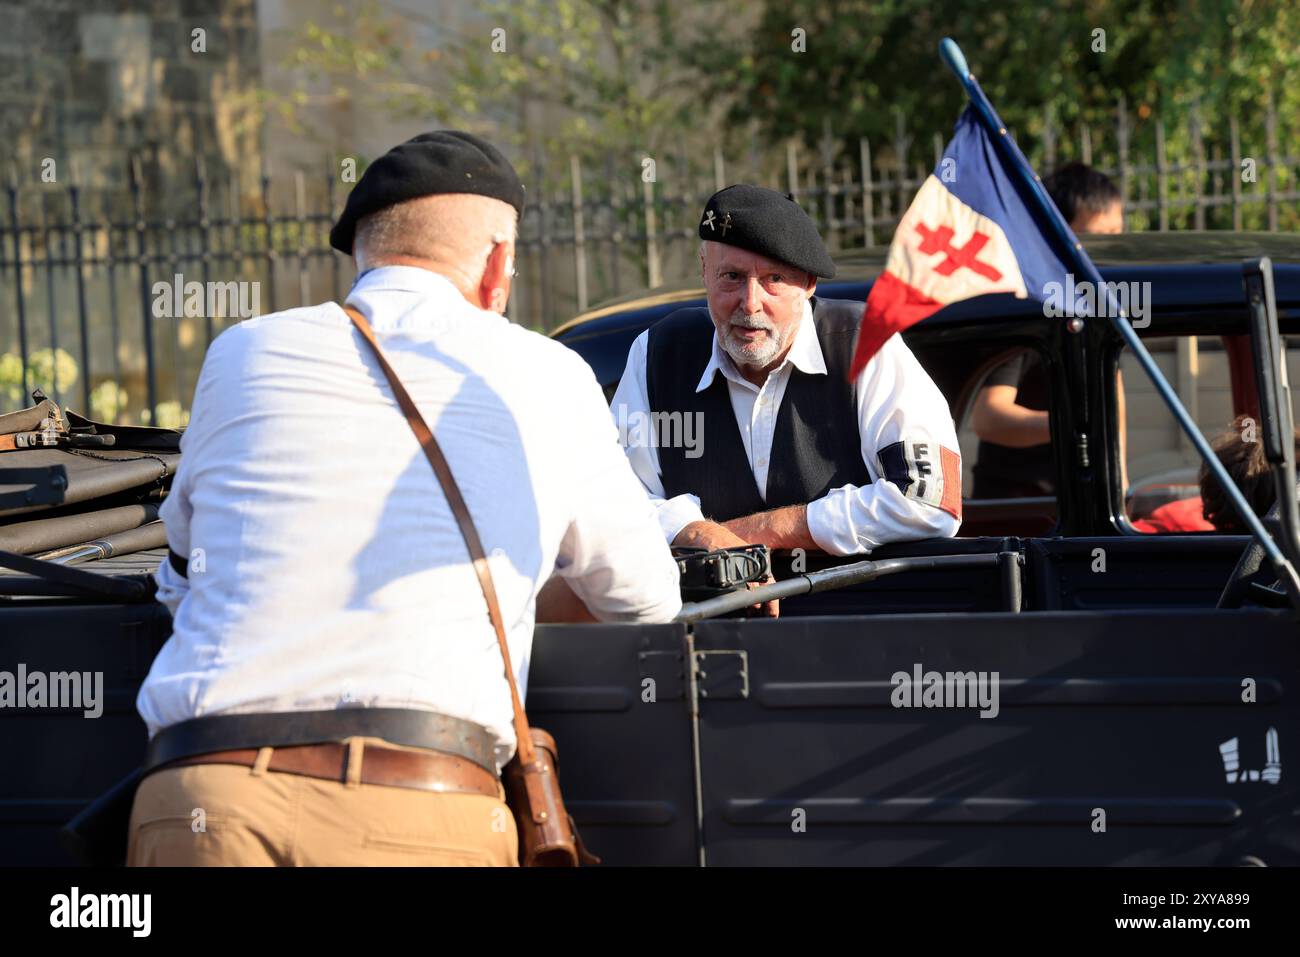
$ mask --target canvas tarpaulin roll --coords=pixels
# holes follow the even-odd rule
[[[174,473],[180,459],[180,453],[134,451],[126,449],[84,450],[71,451],[50,448],[6,452],[0,455],[0,497],[7,493],[21,493],[25,487],[5,478],[6,468],[28,469],[64,467],[67,474],[67,486],[58,505],[78,504],[136,488],[159,485]],[[39,505],[21,505],[0,511],[0,519],[50,507]]]
[[[163,521],[154,521],[141,526],[110,534],[88,541],[36,556],[44,560],[57,562],[67,565],[99,560],[162,548],[167,546],[166,530]]]
[[[158,507],[150,504],[124,506],[66,516],[46,518],[0,526],[0,549],[26,555],[38,553],[90,541],[157,521]]]

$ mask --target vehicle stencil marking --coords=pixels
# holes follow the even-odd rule
[[[1274,785],[1280,783],[1281,771],[1279,736],[1276,728],[1270,727],[1265,735],[1265,751],[1266,763],[1263,771],[1255,769],[1245,770],[1240,769],[1239,739],[1234,737],[1220,744],[1219,749],[1223,760],[1226,779],[1228,783],[1256,782],[1261,780]]]

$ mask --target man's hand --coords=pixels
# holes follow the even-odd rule
[[[739,548],[756,543],[740,538],[726,525],[708,521],[692,522],[684,527],[673,540],[673,545],[681,547],[701,547],[710,550],[729,548]],[[774,618],[779,616],[779,601],[772,601],[754,605],[755,613],[760,617],[770,617]],[[752,583],[747,587],[754,588],[761,583]]]
[[[751,607],[749,611],[749,617],[760,617],[779,618],[779,599],[760,603]],[[776,580],[769,575],[765,580],[758,582],[751,582],[746,586],[751,590],[773,583]]]
[[[691,522],[683,528],[674,539],[672,545],[680,547],[698,547],[714,550],[726,548],[739,548],[753,543],[739,537],[725,525],[709,521]]]

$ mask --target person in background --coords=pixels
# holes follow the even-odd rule
[[[1263,517],[1276,502],[1276,489],[1263,444],[1255,433],[1255,421],[1247,415],[1238,415],[1230,428],[1214,440],[1211,447],[1256,514]],[[1218,479],[1202,464],[1199,475],[1201,496],[1184,501],[1200,504],[1200,513],[1209,528],[1223,533],[1248,534],[1248,530],[1237,514]],[[1296,454],[1300,457],[1300,429],[1295,432]],[[1170,503],[1165,509],[1182,503]],[[1157,510],[1152,519],[1162,510]]]
[[[973,402],[970,418],[971,427],[981,441],[973,470],[975,498],[1004,498],[1055,495],[1055,485],[1049,423],[1047,382],[1042,364],[1034,353],[1026,351],[994,369]],[[1124,232],[1122,195],[1111,180],[1102,173],[1082,163],[1071,162],[1044,179],[1045,188],[1075,233],[1118,234]],[[1117,373],[1119,408],[1121,463],[1124,459],[1125,444],[1123,389]]]

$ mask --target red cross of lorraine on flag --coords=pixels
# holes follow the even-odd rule
[[[1003,224],[967,205],[948,184],[932,174],[922,185],[896,230],[883,270],[869,290],[849,375],[855,378],[890,336],[909,328],[950,303],[989,293],[1009,292],[1023,299],[1027,294],[1020,264]],[[966,173],[978,177],[978,171]]]
[[[976,257],[990,239],[989,235],[976,231],[964,246],[958,247],[951,245],[955,230],[945,225],[934,230],[922,223],[917,223],[916,228],[923,240],[918,249],[921,254],[930,255],[942,252],[947,257],[933,269],[942,276],[951,276],[958,268],[968,268],[990,281],[999,281],[1003,274],[988,263],[978,261]]]

